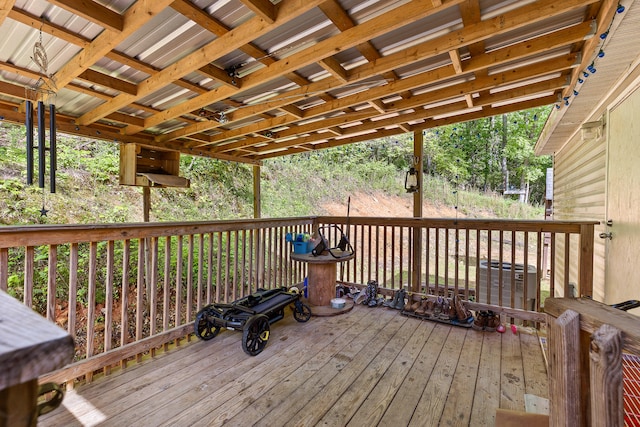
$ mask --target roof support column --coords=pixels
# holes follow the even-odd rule
[[[261,186],[260,179],[261,169],[260,165],[253,165],[253,202],[254,218],[261,218]]]
[[[423,169],[422,165],[423,151],[423,134],[422,130],[414,131],[414,143],[413,166],[417,172],[418,191],[413,193],[413,214],[414,218],[422,218],[423,184]],[[422,227],[414,227],[412,235],[412,261],[411,290],[414,292],[421,292],[421,259],[423,240],[423,232]]]

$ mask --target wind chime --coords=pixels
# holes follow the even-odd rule
[[[27,185],[33,185],[34,173],[34,150],[37,149],[38,155],[38,185],[43,191],[43,203],[40,216],[46,216],[48,211],[45,207],[45,189],[46,153],[47,149],[50,155],[49,168],[49,179],[50,193],[56,193],[55,173],[56,169],[56,116],[55,99],[57,90],[53,76],[48,74],[48,59],[42,41],[42,31],[40,31],[40,37],[33,47],[33,55],[32,59],[38,66],[43,77],[39,78],[35,85],[26,88],[25,118],[27,162]],[[46,137],[45,120],[47,103],[49,111],[49,148],[46,147]],[[34,146],[34,103],[36,104],[37,124],[37,145]]]

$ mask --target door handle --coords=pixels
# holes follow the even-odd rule
[[[613,236],[612,237],[612,232],[603,232],[599,234],[599,237],[603,239],[607,239],[611,240]]]

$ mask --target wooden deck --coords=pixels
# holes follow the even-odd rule
[[[522,329],[516,336],[509,330],[504,334],[484,332],[401,316],[396,310],[359,306],[345,315],[313,319],[299,325],[287,310],[286,318],[272,326],[270,342],[262,353],[254,357],[246,356],[241,347],[241,333],[226,331],[208,343],[195,339],[190,343],[68,392],[61,408],[40,418],[39,426],[206,426],[309,426],[314,425],[393,426],[418,425],[493,426],[497,407],[525,411],[525,393],[547,398],[547,380],[544,360],[537,336]]]

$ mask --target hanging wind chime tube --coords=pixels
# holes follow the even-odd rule
[[[54,104],[49,104],[49,131],[50,141],[49,145],[50,161],[50,193],[56,193],[56,171],[57,167],[56,150],[56,112]]]
[[[27,185],[33,185],[34,152],[33,135],[34,128],[33,123],[33,105],[31,101],[27,100],[25,104],[26,115],[25,119],[26,135],[27,166]]]
[[[45,109],[43,101],[38,101],[37,112],[38,145],[38,182],[39,188],[44,188],[45,162],[46,164],[45,151]]]

